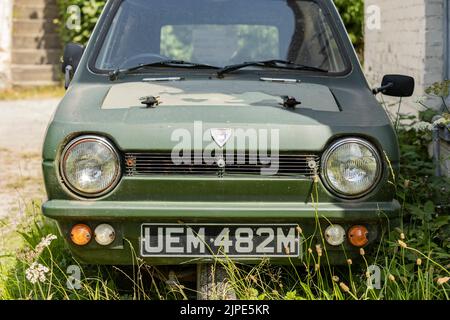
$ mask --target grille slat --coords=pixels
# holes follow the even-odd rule
[[[178,165],[173,162],[171,153],[160,153],[162,152],[150,153],[134,152],[132,153],[124,153],[126,174],[130,176],[171,175],[216,175],[220,176],[235,175],[247,175],[254,176],[261,175],[263,169],[273,169],[274,166],[278,167],[278,171],[272,175],[278,177],[300,176],[311,178],[318,172],[320,160],[319,155],[307,154],[281,154],[272,160],[270,155],[266,157],[256,158],[256,163],[254,153],[250,153],[253,157],[249,157],[249,153],[246,154],[238,152],[234,154],[234,163],[226,163],[225,168],[220,168],[215,160],[213,163],[212,160],[217,158],[213,155],[205,159],[197,156],[193,151],[190,156],[191,164],[182,163]],[[223,153],[223,159],[225,160],[231,156],[227,153]],[[239,157],[244,158],[246,163],[238,163]],[[316,167],[310,168],[311,161],[314,161]],[[197,163],[200,159],[202,163]],[[267,160],[271,160],[268,164]],[[264,177],[271,177],[266,175]]]

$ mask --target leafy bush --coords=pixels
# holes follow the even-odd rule
[[[59,10],[60,20],[55,21],[60,27],[60,35],[63,43],[74,42],[85,45],[88,41],[93,30],[98,20],[100,14],[107,0],[57,0]],[[81,18],[79,27],[71,27],[66,24],[71,21],[73,12],[69,8],[74,5],[79,7],[80,9]]]
[[[401,153],[401,173],[397,183],[397,198],[403,204],[404,224],[404,232],[411,245],[420,251],[432,253],[435,259],[441,262],[448,270],[450,259],[450,216],[448,210],[450,203],[450,195],[449,191],[450,177],[435,177],[434,172],[434,166],[428,152],[428,145],[432,142],[431,132],[428,128],[420,124],[425,122],[409,118],[407,124],[401,126],[398,133]],[[405,263],[408,267],[413,268],[417,255],[405,255]]]

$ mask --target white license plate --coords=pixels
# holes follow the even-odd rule
[[[192,225],[170,224],[143,224],[141,228],[140,251],[142,257],[181,257],[194,258],[211,257],[248,258],[277,257],[299,257],[301,253],[300,237],[298,225],[286,224],[198,224]]]

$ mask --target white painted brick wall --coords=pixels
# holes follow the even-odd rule
[[[406,110],[411,111],[418,108],[416,101],[424,96],[424,89],[436,81],[442,81],[445,76],[444,65],[446,28],[444,10],[444,0],[365,0],[366,11],[371,4],[379,6],[381,14],[381,28],[377,30],[369,30],[366,26],[365,33],[365,71],[370,83],[375,86],[379,84],[384,74],[393,73],[405,74],[414,77],[416,81],[416,87],[415,96],[405,100]],[[437,106],[436,100],[426,100],[427,105]]]
[[[10,72],[11,54],[12,30],[12,16],[13,0],[0,0],[0,89],[8,86],[10,82],[11,76]]]

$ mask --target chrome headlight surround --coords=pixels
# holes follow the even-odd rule
[[[327,189],[335,195],[341,198],[346,199],[356,199],[364,197],[375,189],[379,183],[381,179],[383,170],[383,164],[382,159],[379,152],[375,146],[369,142],[363,139],[359,138],[344,138],[339,140],[338,140],[329,146],[327,150],[323,154],[321,162],[321,174],[322,180]],[[340,190],[334,186],[329,177],[328,173],[328,166],[327,164],[330,157],[337,149],[346,144],[357,144],[363,147],[368,149],[374,157],[376,162],[376,170],[373,181],[371,186],[360,192],[356,193],[351,193]]]
[[[76,196],[89,199],[98,198],[107,194],[117,186],[122,176],[122,171],[120,157],[119,153],[111,142],[105,138],[93,135],[84,135],[71,140],[62,151],[59,166],[59,172],[65,186]],[[110,154],[116,159],[114,159],[116,167],[113,178],[107,187],[101,189],[95,192],[85,192],[79,189],[71,183],[69,178],[68,178],[65,166],[69,154],[76,146],[87,142],[92,142],[100,144],[112,153]]]

